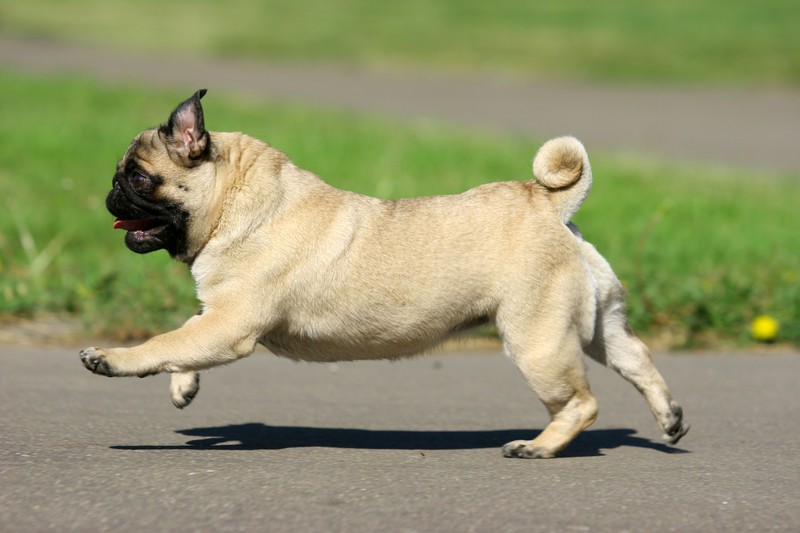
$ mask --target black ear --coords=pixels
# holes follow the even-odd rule
[[[208,133],[205,129],[203,111],[200,100],[207,93],[206,88],[197,91],[194,95],[179,105],[171,114],[167,123],[163,124],[159,130],[163,136],[171,153],[187,166],[193,166],[207,155],[210,143]]]

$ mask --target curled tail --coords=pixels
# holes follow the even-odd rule
[[[533,161],[533,172],[536,180],[547,188],[549,192],[548,196],[560,218],[565,223],[569,222],[587,196],[592,184],[592,174],[587,152],[579,140],[573,137],[564,136],[553,139],[545,143],[538,151]]]

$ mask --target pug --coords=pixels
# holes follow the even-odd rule
[[[199,371],[247,357],[260,343],[276,354],[296,360],[324,362],[398,358],[422,352],[463,330],[486,323],[495,324],[505,350],[547,409],[552,421],[534,439],[509,442],[501,449],[505,457],[551,458],[596,420],[598,408],[585,377],[584,354],[615,370],[643,394],[668,443],[675,444],[690,429],[645,346],[633,333],[626,320],[624,289],[606,261],[569,221],[589,193],[592,177],[587,151],[577,139],[563,136],[544,143],[533,160],[533,180],[489,183],[456,195],[384,200],[336,189],[295,164],[275,147],[242,133],[209,132],[205,129],[201,89],[171,112],[168,121],[135,137],[117,166],[106,204],[131,251],[143,254],[162,249],[189,266],[203,310],[177,329],[130,348],[88,348],[80,352],[81,362],[93,373],[108,376],[147,376],[163,372],[171,373],[171,401],[181,409],[190,403],[199,389]]]

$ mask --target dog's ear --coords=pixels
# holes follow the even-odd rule
[[[168,121],[160,127],[159,131],[166,143],[171,155],[187,167],[194,166],[204,159],[208,155],[210,142],[208,133],[204,127],[204,118],[202,106],[200,100],[207,93],[206,88],[197,91],[194,95],[179,105],[171,114]]]

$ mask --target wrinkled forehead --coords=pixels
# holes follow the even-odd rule
[[[163,153],[164,145],[159,136],[157,127],[142,132],[133,139],[126,151],[123,157],[118,164],[118,168],[121,169],[131,164],[135,164],[138,166],[153,166],[158,158],[159,154]]]

